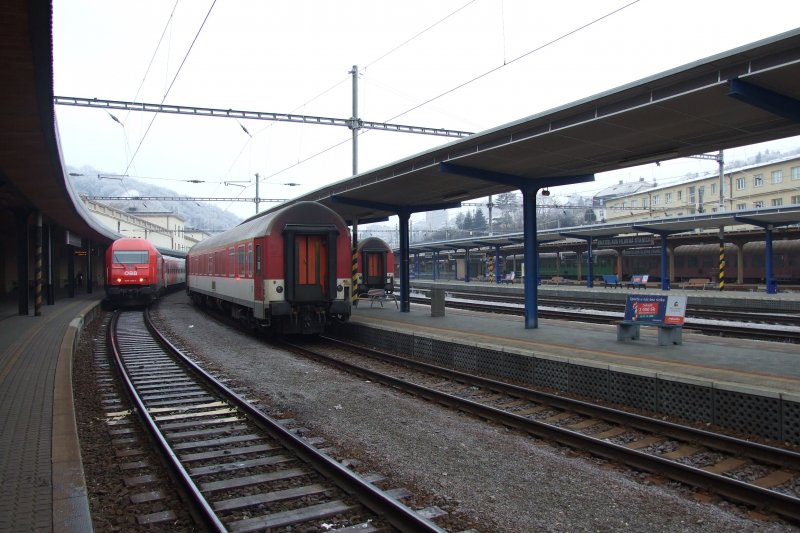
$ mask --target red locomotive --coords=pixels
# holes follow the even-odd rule
[[[156,299],[168,289],[178,287],[185,283],[185,262],[181,258],[164,255],[150,242],[144,239],[130,238],[121,238],[113,242],[106,252],[106,262],[105,288],[107,300],[115,304],[144,304]]]
[[[388,244],[377,237],[369,237],[359,242],[357,248],[358,292],[364,293],[372,289],[383,289],[391,293],[394,289],[394,255]]]
[[[192,247],[187,256],[188,274],[187,292],[195,303],[220,309],[249,324],[281,333],[320,334],[331,320],[347,321],[350,315],[351,259],[349,230],[344,220],[332,210],[316,202],[300,202],[295,204],[256,216],[227,231],[211,237]]]

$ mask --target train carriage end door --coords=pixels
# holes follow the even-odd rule
[[[334,226],[328,227],[318,227],[308,226],[292,227],[288,224],[285,233],[286,288],[287,299],[292,302],[322,302],[330,300],[336,295],[331,292],[335,289],[336,261],[336,239],[338,232]]]
[[[385,261],[386,251],[370,251],[368,252],[364,252],[364,257],[362,263],[365,267],[365,281],[368,286],[384,286],[386,274]]]

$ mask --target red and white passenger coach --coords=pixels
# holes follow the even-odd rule
[[[210,237],[191,248],[187,256],[188,272],[187,292],[194,302],[223,310],[240,320],[281,333],[320,333],[330,321],[348,321],[351,312],[350,291],[352,274],[349,230],[344,220],[332,210],[316,202],[300,202],[255,217],[226,232]]]

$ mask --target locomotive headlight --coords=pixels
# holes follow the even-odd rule
[[[343,291],[343,287],[340,283],[338,286],[337,284],[336,290],[337,288],[337,292],[341,292]]]
[[[139,280],[140,283],[143,283],[144,282],[144,278],[142,277],[140,277]]]
[[[116,278],[116,282],[119,283],[123,282],[122,281],[122,279],[123,278],[120,277]]]
[[[283,287],[279,285],[279,286],[276,287],[276,292],[280,294],[281,293],[283,292]]]

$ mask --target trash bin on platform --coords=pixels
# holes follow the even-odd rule
[[[432,288],[430,293],[431,305],[431,317],[440,317],[445,315],[445,290],[441,288]]]

